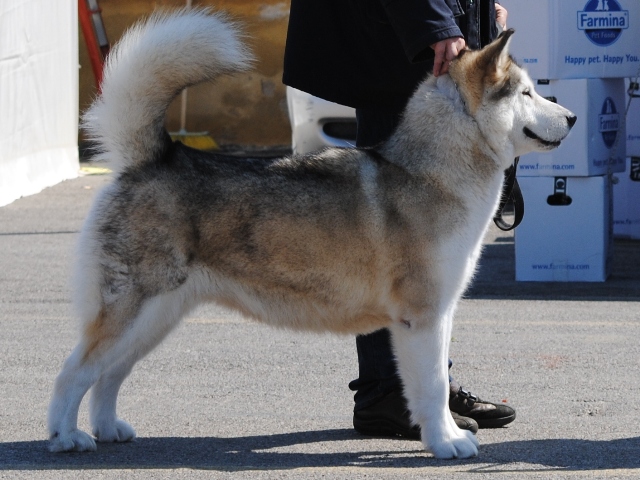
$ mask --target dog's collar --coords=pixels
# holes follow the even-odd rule
[[[371,147],[359,147],[360,150],[364,151],[368,155],[374,159],[379,162],[383,162],[387,163],[388,162],[386,158],[377,150],[378,146],[373,146]]]
[[[451,79],[452,82],[455,88],[457,93],[457,97],[461,103],[464,111],[467,115],[471,116],[471,115],[468,108],[467,103],[459,87],[458,83]]]

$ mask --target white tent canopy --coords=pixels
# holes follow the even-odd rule
[[[78,127],[78,24],[76,0],[1,0],[0,5],[0,206],[5,205],[22,196],[34,194],[65,179],[76,178],[79,169],[77,139]]]

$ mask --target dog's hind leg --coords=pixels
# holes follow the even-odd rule
[[[171,292],[159,295],[145,302],[130,329],[115,348],[117,361],[108,370],[104,371],[92,389],[89,411],[93,432],[99,442],[125,442],[133,439],[136,434],[134,428],[116,416],[116,405],[120,387],[133,368],[136,362],[141,359],[157,346],[179,322],[186,312],[196,303],[191,286],[188,281],[184,286]]]
[[[134,429],[116,416],[117,396],[122,383],[131,371],[135,363],[157,346],[177,324],[189,307],[194,304],[194,295],[185,294],[184,286],[174,291],[158,295],[143,302],[136,316],[123,328],[97,327],[93,328],[89,325],[79,345],[65,362],[62,370],[55,382],[54,393],[49,409],[50,451],[95,450],[96,446],[93,437],[77,429],[78,410],[83,397],[93,385],[90,407],[90,418],[97,441],[129,441],[136,435]],[[116,319],[112,319],[112,323],[118,324]],[[103,317],[101,325],[107,321]]]
[[[91,436],[77,428],[78,412],[82,400],[89,389],[95,384],[120,361],[122,354],[128,327],[124,313],[127,309],[113,308],[101,308],[92,321],[87,322],[78,345],[64,363],[61,371],[55,381],[53,395],[49,408],[48,419],[51,451],[84,451],[96,449],[95,441]],[[127,302],[121,302],[119,306]]]
[[[91,436],[77,428],[78,411],[83,397],[100,375],[99,365],[88,365],[84,358],[85,347],[80,344],[74,350],[64,363],[61,371],[55,381],[53,395],[48,412],[48,425],[50,437],[50,451],[55,452],[76,450],[77,451],[92,451],[96,449],[95,441]]]
[[[402,322],[391,327],[394,348],[398,364],[398,369],[404,385],[404,390],[412,420],[421,427],[422,440],[426,449],[430,451],[438,458],[466,458],[477,455],[478,442],[471,432],[459,429],[455,424],[448,407],[449,388],[447,362],[450,331],[449,323],[452,318],[446,318],[423,326],[418,322]]]
[[[131,329],[122,340],[117,349],[121,354],[117,362],[107,370],[103,372],[92,389],[90,405],[90,420],[93,428],[93,432],[99,442],[124,442],[135,438],[135,430],[127,423],[116,416],[117,398],[121,385],[132,370],[136,362],[142,358],[157,346],[178,323],[190,306],[192,302],[186,302],[181,289],[170,293],[157,296],[145,303]]]
[[[137,358],[131,356],[113,366],[102,374],[91,390],[90,413],[90,420],[94,435],[99,442],[124,442],[132,440],[136,435],[135,430],[126,422],[118,418],[116,414],[117,397],[122,384],[133,368]]]

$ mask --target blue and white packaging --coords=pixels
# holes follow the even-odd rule
[[[516,281],[588,282],[603,282],[609,276],[612,256],[611,183],[609,175],[588,177],[525,177],[519,179],[526,207],[524,218],[515,233]]]
[[[613,232],[615,237],[634,239],[640,239],[640,157],[627,158],[627,164],[625,172],[615,175],[617,181],[613,186]]]
[[[549,98],[572,111],[578,118],[571,132],[558,148],[546,153],[535,152],[520,157],[518,176],[593,176],[616,172],[624,171],[626,154],[625,116],[626,102],[624,79],[570,79],[563,80],[537,81],[536,90],[540,95]]]
[[[640,35],[640,1],[636,0],[503,0],[502,3],[508,11],[508,25],[516,30],[510,49],[511,53],[519,63],[526,67],[532,77],[538,79],[596,78],[617,78],[635,76],[640,66],[640,50],[638,46]]]
[[[626,121],[626,154],[630,157],[640,157],[640,88],[630,92],[635,97],[632,97],[627,114]],[[626,90],[629,94],[630,79],[625,80]],[[628,102],[629,97],[628,95],[627,100]]]

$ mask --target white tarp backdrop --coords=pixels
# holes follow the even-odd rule
[[[5,205],[20,197],[36,193],[63,180],[77,177],[79,169],[78,152],[78,21],[76,0],[0,0],[0,206]]]

